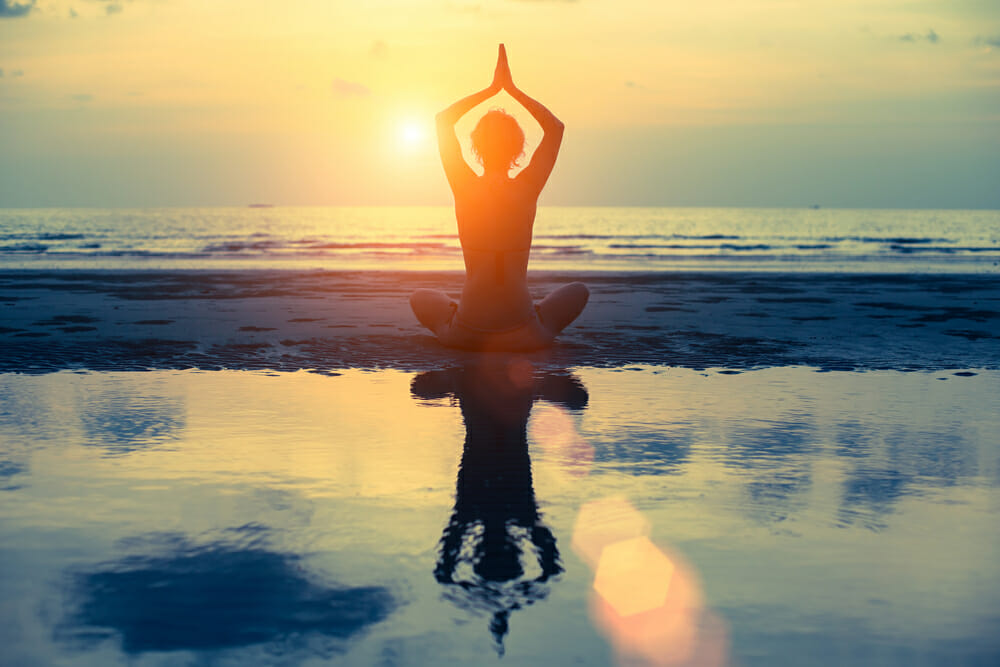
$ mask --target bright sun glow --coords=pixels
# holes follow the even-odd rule
[[[397,137],[400,147],[407,150],[412,150],[418,148],[424,144],[427,136],[425,129],[420,123],[412,120],[405,120],[400,122],[397,128]]]

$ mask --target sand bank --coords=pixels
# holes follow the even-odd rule
[[[63,369],[128,370],[193,368],[216,369],[333,370],[352,367],[393,368],[419,371],[461,362],[469,354],[444,348],[414,320],[406,297],[417,287],[439,288],[457,297],[463,276],[456,272],[218,271],[0,271],[0,372],[38,373]],[[529,356],[542,365],[609,367],[649,364],[696,368],[744,369],[803,364],[829,370],[1000,368],[1000,281],[989,275],[873,275],[745,273],[538,273],[532,274],[531,289],[538,299],[558,284],[581,279],[592,289],[591,301],[582,317],[563,333],[554,349]]]

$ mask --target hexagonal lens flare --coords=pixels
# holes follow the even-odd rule
[[[604,548],[601,554],[595,577],[594,588],[620,616],[629,616],[661,607],[666,600],[674,570],[674,564],[645,536],[617,542]]]
[[[728,630],[723,620],[705,607],[700,585],[693,569],[680,555],[654,544],[649,538],[649,522],[624,498],[606,498],[585,504],[580,510],[574,529],[573,548],[595,572],[591,602],[591,614],[597,629],[610,640],[617,662],[622,665],[723,667],[729,660]]]

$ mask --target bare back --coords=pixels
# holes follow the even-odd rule
[[[537,196],[516,179],[509,179],[503,174],[488,174],[466,182],[467,186],[454,192],[456,216],[466,269],[466,279],[459,308],[462,319],[470,325],[487,329],[500,329],[520,323],[531,313],[532,302],[527,286],[526,278],[537,200]]]
[[[411,305],[420,322],[434,332],[445,345],[468,348],[535,349],[551,344],[554,336],[577,317],[586,304],[589,293],[582,282],[560,287],[535,306],[528,289],[526,276],[538,198],[554,166],[565,127],[547,108],[521,91],[512,81],[504,47],[500,45],[496,70],[491,85],[456,102],[437,115],[437,135],[442,164],[454,197],[457,223],[466,269],[466,278],[458,305],[445,294],[424,288],[411,295]],[[517,121],[502,111],[491,111],[483,117],[473,134],[473,145],[485,172],[480,176],[466,163],[454,126],[465,114],[504,89],[540,124],[544,135],[527,166],[512,179],[508,174],[523,151],[524,135]]]

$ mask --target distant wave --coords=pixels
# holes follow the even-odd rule
[[[741,245],[725,243],[724,244],[710,245],[668,244],[611,244],[607,247],[615,249],[696,249],[709,250],[713,249],[732,250],[772,250],[773,246],[765,244],[757,244]]]
[[[311,240],[298,240],[287,242],[278,240],[242,242],[237,241],[212,244],[206,246],[201,250],[207,253],[256,251],[280,249],[298,246],[293,249],[324,250],[407,249],[417,250],[426,249],[444,249],[450,247],[442,243],[410,242],[359,242],[353,243],[331,242],[323,242]]]
[[[825,241],[839,243],[847,241],[865,243],[907,244],[944,243],[950,243],[955,241],[950,239],[938,238],[924,238],[892,237],[846,236],[844,237],[828,237],[821,239]]]
[[[461,254],[461,245],[438,242],[376,242],[324,242],[316,240],[296,240],[263,239],[214,243],[189,249],[132,248],[108,247],[96,242],[71,246],[29,242],[0,245],[0,256],[44,256],[53,258],[122,257],[149,258],[269,258],[307,258],[373,256],[437,256],[448,258]],[[723,260],[734,257],[732,253],[752,255],[757,257],[797,255],[806,258],[836,257],[841,260],[869,261],[887,257],[890,252],[897,255],[948,256],[1000,253],[1000,246],[957,246],[886,244],[885,250],[862,253],[830,243],[807,244],[733,243],[609,243],[603,245],[536,243],[532,246],[532,256],[536,258],[576,257],[587,256],[614,261],[630,258],[682,260],[688,258],[708,259],[715,256]]]
[[[533,238],[552,239],[613,240],[619,239],[624,240],[740,240],[739,236],[721,234],[695,235],[674,234],[634,235],[623,234],[617,235],[589,234],[536,234]]]
[[[912,247],[900,245],[891,245],[890,248],[895,251],[906,253],[932,253],[936,252],[941,253],[970,252],[974,253],[983,252],[1000,252],[1000,247],[966,247],[950,246],[938,247],[928,246]]]
[[[85,238],[85,234],[79,233],[16,233],[0,235],[0,241],[17,240],[32,240],[49,241],[72,240],[77,240]]]
[[[21,253],[43,253],[48,250],[49,246],[43,244],[27,243],[19,244],[0,246],[0,252]]]

